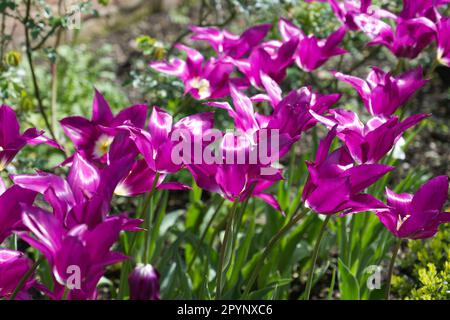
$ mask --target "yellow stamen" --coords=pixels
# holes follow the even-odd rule
[[[101,158],[102,157],[107,153],[109,152],[110,145],[112,144],[114,137],[104,134],[102,134],[98,139],[95,144],[94,150],[93,153],[97,158]]]

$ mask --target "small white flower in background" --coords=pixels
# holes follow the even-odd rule
[[[401,137],[394,146],[392,151],[392,155],[394,159],[404,160],[406,157],[406,156],[403,149],[406,143],[405,139],[402,137]]]

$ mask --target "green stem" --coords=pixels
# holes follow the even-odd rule
[[[118,296],[119,299],[123,299],[127,284],[127,277],[129,272],[131,268],[131,263],[128,259],[124,264],[121,270],[119,289]],[[142,219],[144,215],[149,210],[150,200],[152,199],[155,189],[156,191],[156,186],[160,176],[160,172],[157,172],[154,179],[151,191],[147,194],[146,199],[144,206],[137,219]],[[137,234],[136,232],[132,234],[131,242],[127,253],[126,254],[130,256],[132,255],[137,238]],[[145,233],[145,236],[148,237],[148,228]],[[144,252],[144,258],[145,256],[145,250]]]
[[[388,272],[387,283],[385,294],[385,299],[389,301],[390,295],[391,281],[393,273],[395,262],[396,259],[400,248],[401,246],[402,240],[403,239],[399,238],[396,243],[394,247],[391,259],[389,266]]]
[[[307,281],[305,292],[305,300],[309,300],[313,281],[316,263],[320,247],[321,242],[327,225],[332,215],[327,215],[323,223],[321,228],[314,248],[311,268]]]
[[[434,71],[435,71],[439,64],[439,63],[438,59],[434,59],[434,60],[430,68],[425,77],[427,79],[431,79],[433,75]]]
[[[196,247],[191,260],[187,269],[187,273],[189,273],[198,254],[199,248],[199,247],[204,241],[206,237],[208,231],[220,210],[225,201],[225,198],[222,198],[221,201],[214,212],[211,218],[208,222],[207,225],[204,230],[199,241],[199,246]]]
[[[222,276],[227,249],[230,235],[231,228],[233,223],[234,217],[236,214],[239,201],[236,199],[233,204],[233,206],[228,216],[227,226],[226,227],[224,237],[221,248],[220,253],[219,262],[217,270],[216,285],[216,300],[220,300],[222,292]]]
[[[62,300],[67,300],[67,297],[70,290],[67,286],[65,286],[63,294]]]
[[[281,238],[300,220],[310,212],[308,209],[302,212],[294,215],[292,219],[286,224],[272,237],[261,256],[255,264],[255,268],[252,273],[246,286],[245,292],[242,297],[247,298],[253,285],[255,282],[263,266],[266,259],[270,254],[274,247]]]
[[[10,300],[14,300],[20,291],[31,276],[35,271],[42,261],[42,258],[40,258],[36,260],[36,261],[33,265],[24,275],[20,280],[18,284],[14,290],[10,297]]]
[[[154,210],[153,197],[149,197],[148,202],[150,203],[148,213],[145,218],[144,244],[143,261],[144,264],[148,264],[149,260],[149,256],[150,236],[150,229],[152,225]]]
[[[31,42],[29,32],[29,27],[28,25],[30,21],[31,9],[31,0],[26,0],[26,14],[24,22],[26,48],[26,52],[28,63],[30,68],[35,95],[38,103],[39,110],[41,114],[47,128],[49,132],[53,139],[57,142],[57,138],[53,130],[48,117],[45,111],[36,75],[33,62]]]

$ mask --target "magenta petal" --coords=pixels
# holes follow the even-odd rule
[[[169,75],[178,77],[182,79],[185,79],[187,75],[188,70],[187,72],[186,64],[184,61],[177,59],[173,59],[170,63],[157,61],[155,62],[150,63],[150,67],[162,73]]]
[[[173,120],[171,115],[161,109],[157,107],[153,107],[153,110],[151,114],[148,126],[149,132],[151,136],[151,141],[154,148],[158,148],[158,147],[169,139],[169,135],[172,129]]]
[[[280,33],[284,41],[288,41],[293,38],[301,38],[304,36],[302,31],[289,21],[283,18],[280,18],[279,23],[279,27]]]
[[[20,126],[15,113],[10,107],[6,105],[2,105],[0,108],[0,145],[4,148],[15,141],[20,138]]]
[[[324,139],[320,142],[317,150],[316,157],[315,161],[318,163],[325,161],[326,158],[330,150],[331,144],[336,135],[336,127],[333,127]]]
[[[61,120],[60,123],[63,128],[65,133],[72,141],[78,149],[82,149],[88,147],[92,143],[91,138],[95,132],[94,125],[88,120],[82,117],[69,117]]]
[[[26,206],[22,215],[22,219],[25,226],[34,234],[35,238],[32,238],[24,234],[20,237],[31,245],[42,252],[50,263],[54,262],[55,254],[61,246],[61,241],[64,231],[60,221],[56,217],[41,209],[34,207]]]
[[[377,181],[383,176],[387,173],[395,169],[395,168],[390,166],[379,164],[363,164],[361,165],[352,167],[346,171],[350,178],[351,189],[353,193],[358,193],[362,191]]]
[[[351,208],[344,213],[346,214],[352,214],[360,212],[375,210],[378,210],[386,208],[386,205],[382,202],[371,195],[367,194],[359,194],[351,197],[349,201],[344,206]]]
[[[411,215],[415,215],[422,211],[433,210],[441,212],[444,205],[447,200],[449,184],[447,176],[439,176],[432,179],[419,188],[419,189],[415,194],[411,202]]]
[[[274,80],[264,73],[261,73],[260,77],[263,85],[270,99],[271,103],[274,107],[278,105],[282,99],[282,93],[281,89],[278,85]]]
[[[103,96],[98,90],[95,90],[95,94],[93,102],[92,121],[93,123],[107,126],[113,119],[113,115],[108,103]]]
[[[255,196],[261,199],[272,207],[276,210],[281,212],[282,210],[280,205],[276,198],[273,195],[264,193],[257,193],[259,194],[255,194]]]
[[[148,107],[145,105],[135,105],[128,108],[124,109],[117,114],[111,124],[113,126],[119,126],[127,122],[128,123],[138,128],[142,129],[144,128],[147,116],[147,111]]]
[[[128,175],[118,184],[115,190],[115,194],[122,196],[134,196],[148,192],[151,190],[156,173],[155,171],[148,167],[147,163],[144,158],[140,160],[136,161]]]
[[[13,186],[0,195],[0,244],[10,235],[14,228],[21,224],[21,215],[22,211],[21,207],[21,203],[28,205],[32,205],[36,196],[36,192],[30,190],[24,189],[18,186]]]
[[[173,190],[189,190],[192,188],[188,186],[178,182],[164,182],[159,185],[158,184],[158,189]]]
[[[391,210],[402,217],[403,217],[409,214],[410,210],[411,201],[413,196],[411,194],[405,193],[398,194],[394,193],[391,189],[386,188],[386,197],[388,206],[391,207]]]
[[[45,194],[48,189],[52,188],[57,198],[71,206],[75,203],[75,199],[70,186],[67,181],[60,177],[55,175],[42,172],[38,172],[37,174],[33,175],[15,175],[11,176],[12,181],[17,185],[23,188],[27,189],[32,190],[41,194]]]
[[[32,265],[32,261],[26,257],[23,253],[16,251],[5,249],[0,249],[0,298],[8,298],[12,294],[22,278],[31,267]],[[31,277],[25,284],[21,292],[21,296],[26,292],[25,290],[29,288],[35,280]],[[21,299],[18,295],[17,299]]]
[[[78,153],[76,153],[68,176],[67,180],[71,187],[75,196],[76,202],[82,202],[86,197],[90,198],[97,190],[99,183],[100,177],[100,173],[96,166],[83,157]]]
[[[393,213],[392,211],[388,210],[381,210],[376,212],[377,217],[379,218],[381,223],[393,234],[398,237],[397,224],[397,223],[399,216]]]
[[[332,178],[328,179],[323,179],[318,186],[311,191],[306,200],[305,204],[316,212],[323,214],[333,214],[337,212],[341,211],[345,203],[349,200],[350,190],[350,185],[344,180],[340,178],[335,179]],[[329,197],[330,194],[333,194],[333,197]]]
[[[242,192],[244,191],[248,181],[248,178],[246,174],[246,170],[244,165],[240,165],[236,164],[235,165],[229,164],[225,164],[218,167],[216,175],[216,179],[222,190],[231,200],[241,195]]]

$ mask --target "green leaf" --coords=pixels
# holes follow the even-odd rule
[[[346,266],[340,258],[338,258],[339,281],[339,285],[341,294],[341,298],[344,300],[360,300],[360,288],[357,280],[355,276],[351,273],[350,269]]]

